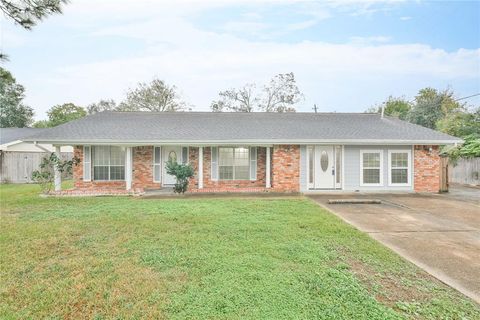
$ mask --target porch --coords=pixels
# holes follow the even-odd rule
[[[72,195],[107,194],[141,194],[149,190],[160,190],[173,187],[176,179],[166,173],[165,166],[168,160],[172,159],[182,163],[188,163],[194,168],[194,175],[190,181],[188,193],[269,192],[275,187],[275,191],[282,192],[298,192],[299,170],[299,146],[267,146],[263,145],[251,146],[192,146],[170,145],[131,146],[109,145],[79,145],[74,147],[74,155],[81,161],[73,168],[74,190],[61,190],[61,179],[58,172],[55,173],[55,193]]]

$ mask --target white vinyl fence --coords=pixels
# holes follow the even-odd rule
[[[2,151],[0,154],[0,183],[30,183],[33,171],[38,170],[43,157],[49,156],[49,153],[27,152],[6,152]],[[62,159],[72,159],[72,153],[62,153]]]
[[[466,184],[471,185],[480,185],[480,159],[478,156],[477,158],[459,159],[456,167],[451,164],[449,166],[449,182],[454,183]]]

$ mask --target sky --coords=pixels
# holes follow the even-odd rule
[[[480,93],[480,1],[404,1],[400,0],[274,1],[217,1],[71,0],[64,8],[63,14],[51,16],[41,22],[31,31],[24,30],[1,15],[0,47],[10,58],[4,65],[26,89],[26,103],[34,108],[37,120],[46,118],[46,111],[54,105],[70,102],[83,106],[105,99],[123,100],[127,90],[140,82],[148,82],[156,77],[176,86],[183,99],[195,111],[208,111],[211,101],[218,98],[218,91],[254,83],[260,88],[276,74],[294,72],[299,88],[306,98],[297,105],[297,111],[311,112],[315,103],[321,112],[362,112],[392,95],[412,100],[420,88],[453,89],[457,98]],[[480,105],[480,97],[464,100],[471,105]]]

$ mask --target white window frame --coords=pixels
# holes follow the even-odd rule
[[[364,149],[360,150],[360,186],[383,186],[383,166],[384,168],[383,157],[384,152],[383,150],[373,149]],[[365,154],[366,153],[379,153],[380,155],[380,163],[379,168],[373,167],[364,167],[363,164],[363,154]],[[379,169],[379,174],[380,176],[379,183],[364,183],[363,170],[366,169]]]
[[[164,169],[162,165],[162,147],[158,145],[154,145],[156,146],[153,146],[152,165],[152,178],[154,183],[161,183],[162,181],[163,171]],[[159,166],[160,168],[160,176],[159,174],[160,179],[159,180],[155,180],[155,170],[156,166]],[[155,161],[157,160],[155,154],[155,148],[159,148],[160,152],[160,157],[159,162]]]
[[[107,146],[97,145],[93,145],[95,146],[91,146],[91,154],[90,158],[92,166],[91,177],[91,181],[98,181],[102,182],[113,181],[126,181],[126,177],[125,173],[126,167],[125,159],[126,150],[121,147],[109,145]],[[110,152],[109,156],[108,173],[108,179],[95,179],[95,167],[104,167],[100,165],[95,165],[94,155],[95,153],[95,148],[99,148],[97,147],[109,147]],[[121,148],[124,154],[124,162],[123,166],[121,165],[112,165],[111,162],[111,149],[112,147],[116,147]],[[124,179],[111,179],[111,167],[124,167]]]
[[[412,154],[411,150],[407,149],[392,149],[388,150],[388,186],[411,186],[412,178],[411,180],[412,172]],[[391,161],[391,154],[393,153],[406,153],[408,154],[407,159],[408,163],[407,167],[404,167],[392,168]],[[392,180],[392,169],[407,169],[407,183],[393,183]]]
[[[218,165],[217,164],[218,174],[218,181],[249,181],[250,179],[250,169],[251,164],[250,149],[248,146],[219,146],[218,149],[218,155],[217,159]],[[220,149],[222,149],[223,148],[232,148],[234,149],[233,154],[233,175],[232,179],[221,179],[220,176],[220,166],[221,168],[220,161],[220,153],[221,155]],[[237,179],[235,176],[235,165],[236,167],[235,160],[235,149],[237,149],[238,148],[243,148],[248,150],[248,169],[249,177],[244,179]]]

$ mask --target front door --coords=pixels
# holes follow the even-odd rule
[[[317,145],[315,148],[314,157],[315,179],[314,184],[316,189],[335,189],[335,171],[334,150],[334,146],[321,146]]]
[[[163,185],[174,185],[176,182],[176,178],[173,176],[166,173],[166,171],[165,166],[169,159],[171,159],[175,160],[180,163],[182,162],[182,148],[179,146],[163,146],[162,148],[163,156],[162,154],[163,164]]]

